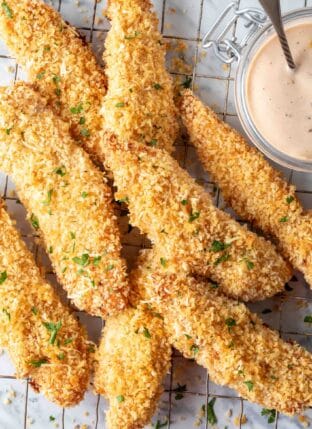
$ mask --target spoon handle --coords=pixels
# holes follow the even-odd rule
[[[269,17],[277,33],[286,59],[288,64],[289,68],[294,69],[296,68],[290,49],[286,36],[284,29],[281,15],[280,0],[259,0],[260,3]]]

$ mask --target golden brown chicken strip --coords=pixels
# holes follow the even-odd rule
[[[158,30],[158,20],[156,15],[151,9],[151,2],[147,0],[132,0],[125,2],[121,0],[109,0],[107,13],[112,25],[105,42],[105,49],[104,58],[106,65],[105,69],[109,83],[108,89],[102,111],[107,129],[115,133],[119,139],[127,140],[135,139],[145,144],[164,148],[171,152],[179,129],[174,101],[172,80],[165,67],[165,45]]]
[[[277,239],[278,246],[282,253],[295,267],[303,272],[307,281],[312,285],[312,222],[310,214],[305,213],[302,206],[295,195],[295,188],[288,185],[280,173],[273,169],[261,153],[249,145],[241,135],[228,125],[217,118],[216,114],[193,95],[191,91],[186,91],[182,96],[180,103],[181,116],[189,134],[192,142],[198,152],[200,160],[221,188],[224,198],[242,218],[251,222],[267,234],[271,235]]]
[[[93,315],[105,317],[109,314],[115,314],[125,308],[129,289],[126,274],[125,262],[120,257],[121,246],[117,224],[111,203],[111,193],[105,185],[103,174],[94,166],[85,152],[74,143],[68,132],[68,125],[52,112],[42,97],[27,84],[19,83],[14,87],[0,92],[0,168],[12,177],[22,201],[28,210],[29,218],[34,228],[41,231],[44,244],[59,280],[77,307]]]
[[[88,386],[90,368],[88,362],[88,345],[85,331],[79,325],[76,319],[60,301],[52,287],[42,279],[31,254],[20,237],[4,208],[2,201],[0,201],[0,294],[1,303],[0,320],[1,325],[0,336],[1,344],[7,348],[19,378],[30,378],[31,383],[36,390],[42,392],[49,400],[63,407],[74,405],[81,401]]]
[[[141,266],[132,273],[131,280],[141,298],[164,317],[165,328],[171,342],[185,357],[194,359],[201,365],[208,369],[211,379],[218,384],[226,385],[236,390],[242,397],[270,409],[274,409],[287,414],[299,412],[312,405],[312,355],[297,344],[286,342],[280,339],[278,334],[264,325],[257,315],[251,313],[245,305],[221,295],[214,284],[202,283],[192,278],[159,269],[155,262],[157,255],[151,253],[141,257]]]

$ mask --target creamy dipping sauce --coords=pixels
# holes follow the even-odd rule
[[[288,67],[276,35],[269,38],[260,48],[251,62],[247,72],[246,91],[248,111],[257,130],[267,142],[280,151],[294,158],[305,160],[312,160],[312,20],[304,19],[285,28],[290,47],[297,67],[295,71],[291,71]]]

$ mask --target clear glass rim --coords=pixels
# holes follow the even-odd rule
[[[246,133],[255,146],[269,158],[275,162],[285,167],[293,169],[297,171],[312,172],[312,160],[310,161],[301,160],[290,156],[276,149],[260,134],[252,120],[251,116],[249,113],[245,93],[246,78],[248,67],[248,58],[255,45],[262,39],[265,41],[267,36],[266,34],[273,30],[272,24],[268,23],[254,33],[249,39],[247,44],[243,49],[242,55],[238,65],[235,82],[235,101],[237,113],[240,121]],[[283,19],[284,23],[294,22],[303,18],[312,18],[312,7],[306,7],[308,8],[296,9],[283,15]]]

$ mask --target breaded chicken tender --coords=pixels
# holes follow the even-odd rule
[[[278,334],[264,325],[257,315],[251,313],[245,305],[221,295],[214,283],[201,283],[193,278],[171,273],[167,270],[160,271],[155,262],[158,256],[152,253],[141,257],[141,267],[132,273],[131,282],[136,286],[138,295],[156,311],[164,317],[164,325],[170,341],[185,357],[195,359],[197,363],[208,369],[211,379],[216,383],[235,389],[242,397],[266,407],[288,414],[299,412],[312,405],[312,355],[296,343],[289,343],[280,339]]]
[[[230,296],[248,301],[264,298],[273,295],[282,290],[291,273],[289,267],[277,253],[273,245],[237,223],[227,214],[219,210],[213,205],[211,197],[191,178],[165,150],[148,147],[138,143],[123,144],[107,133],[103,146],[108,166],[114,173],[114,179],[118,190],[117,199],[127,199],[130,212],[130,222],[148,235],[156,245],[160,254],[159,266],[176,267],[181,271],[207,276],[219,283],[222,290]]]
[[[169,368],[171,353],[171,346],[164,330],[162,317],[142,304],[135,309],[129,308],[119,315],[110,317],[107,321],[96,357],[97,362],[94,381],[96,392],[104,395],[109,399],[110,407],[107,413],[107,424],[110,429],[136,429],[143,428],[151,419],[156,409],[158,401],[163,390],[162,382]]]
[[[102,111],[107,129],[115,133],[119,139],[128,140],[134,139],[148,145],[162,147],[171,152],[179,129],[174,101],[172,80],[165,67],[165,45],[158,30],[158,20],[156,15],[151,9],[151,2],[147,0],[131,0],[126,2],[122,0],[109,0],[107,13],[112,25],[105,42],[104,59],[106,63],[105,69],[109,82],[108,89]]]
[[[6,7],[0,7],[0,33],[2,38],[19,63],[26,69],[30,81],[36,84],[41,93],[48,98],[49,103],[62,118],[69,123],[72,136],[97,160],[100,156],[100,132],[103,126],[103,119],[99,112],[106,90],[106,79],[91,50],[75,29],[63,21],[59,13],[41,1],[33,0],[6,0]]]
[[[301,204],[296,197],[294,186],[288,185],[286,181],[268,162],[258,150],[250,146],[240,134],[228,125],[218,119],[216,115],[210,108],[205,106],[189,91],[185,91],[180,101],[180,108],[182,119],[186,128],[204,166],[221,188],[224,198],[228,203],[242,218],[251,222],[266,233],[274,237],[282,254],[298,269],[303,272],[307,281],[312,285],[312,220],[310,214],[305,213]]]
[[[1,301],[0,322],[0,339],[1,345],[7,348],[19,378],[30,378],[32,386],[38,391],[42,392],[49,400],[63,407],[73,406],[81,401],[87,388],[90,370],[89,363],[89,348],[85,331],[66,307],[62,304],[51,286],[42,279],[31,254],[15,229],[11,220],[5,210],[2,201],[0,201],[0,297]]]
[[[46,248],[58,278],[77,307],[95,316],[107,317],[108,314],[115,314],[125,308],[127,302],[128,288],[125,264],[120,256],[121,246],[118,227],[111,203],[111,193],[105,185],[103,175],[92,163],[85,152],[74,143],[68,132],[68,125],[53,113],[42,97],[27,84],[18,83],[14,88],[2,90],[0,94],[0,168],[11,176],[17,188],[20,199],[28,210],[29,218],[35,230],[40,230]]]

